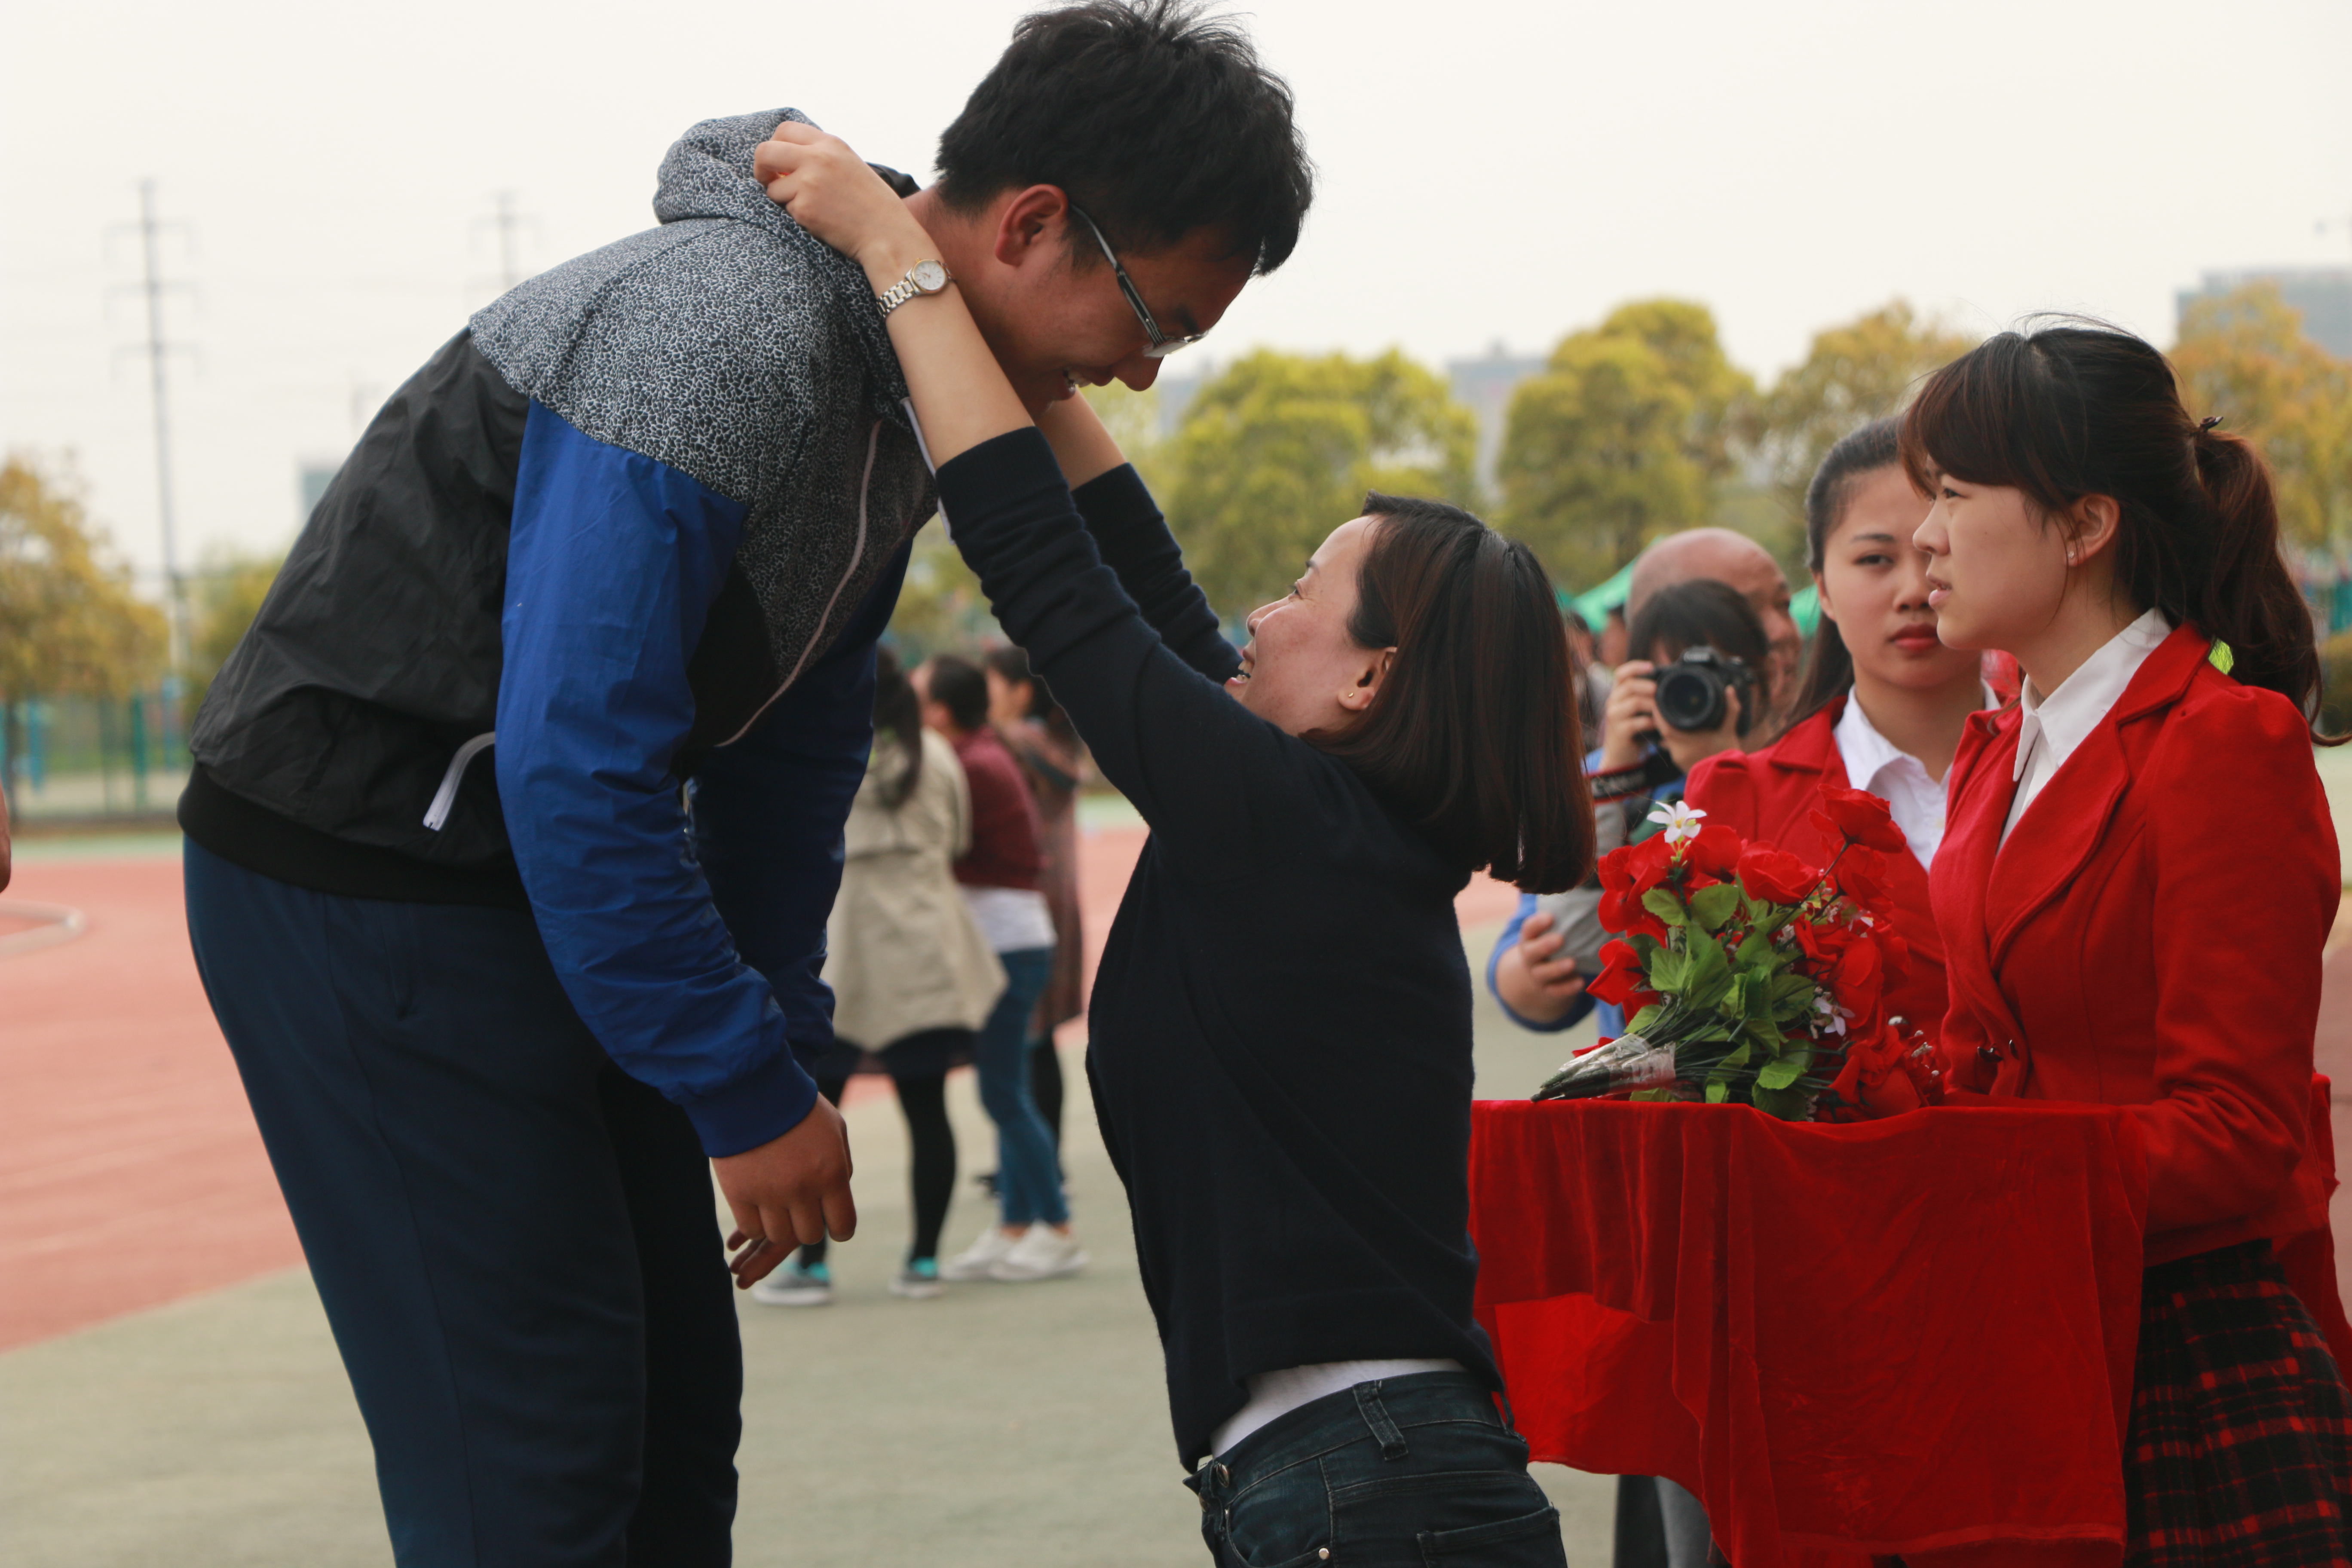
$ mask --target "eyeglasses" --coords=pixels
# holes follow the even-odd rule
[[[1171,337],[1160,328],[1138,289],[1094,220],[1073,204],[1067,209],[1086,224],[1113,270],[1120,289],[1149,338],[1143,357],[1162,358],[1201,341],[1205,331]]]

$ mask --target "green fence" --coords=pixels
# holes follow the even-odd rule
[[[188,761],[179,700],[173,693],[159,688],[120,700],[56,699],[0,703],[0,782],[5,782],[12,817],[22,826],[168,816],[186,777]]]

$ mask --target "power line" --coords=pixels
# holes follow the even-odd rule
[[[133,351],[145,354],[150,369],[160,533],[166,588],[170,668],[173,679],[187,659],[189,633],[186,586],[178,561],[174,489],[172,458],[169,361],[185,347],[165,337],[163,300],[166,290],[185,286],[164,279],[161,267],[160,240],[164,228],[183,226],[163,224],[159,217],[154,179],[140,182],[141,217],[135,226],[116,226],[135,230],[141,243],[142,281],[120,287],[142,295],[146,320],[146,342]]]

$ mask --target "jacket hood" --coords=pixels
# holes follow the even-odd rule
[[[865,272],[857,264],[809,234],[767,195],[753,173],[756,151],[783,121],[815,124],[800,111],[789,108],[702,121],[690,128],[668,149],[658,170],[654,211],[661,225],[713,218],[748,224],[777,237],[826,280],[844,306],[877,392],[877,413],[905,428],[909,425],[898,401],[906,396],[903,378]],[[910,191],[913,184],[901,175],[891,183]]]

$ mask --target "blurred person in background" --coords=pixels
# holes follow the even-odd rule
[[[1927,872],[1944,835],[1947,775],[1970,714],[1998,705],[1981,676],[1979,654],[1948,647],[1938,638],[1926,576],[1927,558],[1911,542],[1929,506],[1900,465],[1897,422],[1887,418],[1849,434],[1826,454],[1809,488],[1806,501],[1808,555],[1822,613],[1790,730],[1766,749],[1717,754],[1692,769],[1684,798],[1751,841],[1772,843],[1812,865],[1827,866],[1840,847],[1811,820],[1824,784],[1862,789],[1885,799],[1909,843],[1908,855],[1888,855],[1886,884],[1895,902],[1896,929],[1911,949],[1907,973],[1889,992],[1888,1010],[1937,1039],[1947,1004],[1944,949],[1928,897]]]
[[[1574,668],[1579,672],[1578,691],[1579,735],[1590,736],[1599,732],[1608,694],[1613,682],[1613,667],[1602,662],[1599,654],[1599,640],[1581,614],[1570,606],[1563,611]]]
[[[1659,805],[1682,798],[1687,772],[1707,757],[1738,747],[1753,727],[1753,716],[1774,704],[1775,650],[1763,623],[1746,596],[1726,583],[1698,578],[1654,591],[1635,616],[1629,635],[1639,656],[1618,668],[1604,711],[1599,747],[1587,759],[1601,855],[1654,832],[1647,815]],[[1487,968],[1488,987],[1511,1020],[1528,1029],[1555,1033],[1575,1026],[1596,1008],[1584,984],[1598,970],[1598,950],[1608,935],[1597,925],[1598,885],[1590,879],[1578,889],[1540,899],[1524,894],[1491,953]],[[1720,721],[1704,730],[1679,730],[1661,718],[1656,705],[1657,672],[1698,648],[1709,648],[1727,661]],[[1622,1033],[1622,1020],[1615,1008],[1600,1004],[1602,1033]]]
[[[877,651],[876,742],[845,825],[843,879],[829,918],[824,978],[834,993],[835,1047],[809,1066],[823,1095],[838,1106],[848,1079],[868,1059],[868,1046],[893,1084],[909,1134],[913,1236],[890,1292],[911,1300],[940,1295],[938,1249],[955,1181],[957,1152],[943,1094],[948,1070],[972,1057],[976,1035],[1005,988],[1004,970],[985,941],[952,876],[951,865],[971,844],[971,810],[964,773],[949,742],[924,725],[919,699],[891,647]],[[834,1300],[825,1241],[803,1247],[791,1262],[751,1287],[754,1300],[778,1306],[821,1306]]]
[[[1040,888],[1045,897],[1055,936],[1052,970],[1032,1021],[1028,1059],[1033,1096],[1057,1149],[1060,1142],[1065,1088],[1054,1037],[1056,1027],[1084,1012],[1083,934],[1078,890],[1076,798],[1089,770],[1084,746],[1069,719],[1043,680],[1033,674],[1024,649],[1008,645],[991,650],[986,658],[990,721],[1022,769],[1037,811],[1041,858]]]
[[[975,1057],[981,1098],[999,1133],[997,1192],[1001,1217],[940,1270],[945,1279],[1030,1282],[1069,1275],[1084,1268],[1089,1258],[1073,1232],[1054,1144],[1030,1088],[1028,1053],[1033,1015],[1052,973],[1056,936],[1041,883],[1043,865],[1037,812],[1018,763],[989,722],[989,687],[980,666],[954,655],[939,655],[915,672],[925,722],[950,742],[965,772],[973,812],[971,848],[952,868],[980,930],[1004,969],[1007,984],[977,1037]]]

